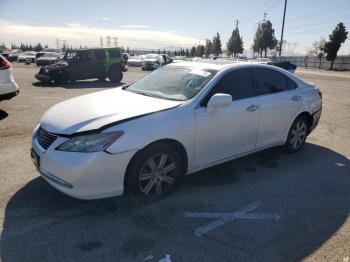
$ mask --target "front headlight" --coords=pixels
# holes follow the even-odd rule
[[[110,145],[123,135],[124,131],[118,131],[114,132],[102,133],[97,133],[77,136],[70,139],[62,144],[55,149],[62,151],[75,152],[82,152],[87,153],[94,152],[98,152],[106,150]]]

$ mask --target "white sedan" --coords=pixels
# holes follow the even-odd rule
[[[8,100],[19,94],[19,88],[13,77],[12,72],[12,66],[10,62],[5,58],[1,55],[0,56],[0,101],[7,100]]]
[[[33,132],[31,157],[42,177],[55,188],[73,197],[83,199],[94,199],[120,195],[126,192],[147,197],[157,197],[169,193],[181,176],[245,155],[274,146],[284,145],[289,152],[298,151],[303,145],[307,136],[317,125],[321,114],[322,98],[318,88],[305,82],[296,76],[282,69],[267,65],[252,64],[216,65],[211,64],[183,62],[165,66],[157,70],[128,86],[81,96],[59,103],[47,111]]]

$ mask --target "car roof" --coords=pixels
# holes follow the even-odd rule
[[[189,61],[178,62],[167,66],[179,66],[188,67],[199,68],[203,68],[220,71],[226,68],[244,68],[259,67],[273,69],[279,71],[283,71],[285,70],[279,68],[272,65],[267,65],[266,63],[246,61],[243,62],[241,61],[224,60],[217,62],[219,61],[213,60],[215,61],[208,60],[204,60],[202,61],[197,61],[193,62]]]
[[[244,64],[250,64],[248,63],[241,63],[243,62],[238,63],[233,61],[226,61],[228,62],[221,61],[221,63],[213,62],[215,61],[212,62],[208,60],[203,60],[205,61],[198,61],[194,62],[188,61],[180,62],[173,64],[168,65],[171,66],[180,66],[187,67],[200,68],[204,68],[214,70],[221,70],[225,68],[238,66]]]

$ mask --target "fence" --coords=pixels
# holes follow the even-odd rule
[[[324,57],[320,59],[318,57],[310,56],[294,56],[286,57],[288,56],[283,56],[281,57],[276,57],[272,58],[273,60],[280,61],[289,61],[299,67],[311,68],[324,69],[329,69],[331,62],[327,61]],[[335,70],[339,70],[341,71],[346,70],[350,70],[350,56],[340,56],[334,61],[333,68]]]

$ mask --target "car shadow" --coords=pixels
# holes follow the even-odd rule
[[[100,200],[86,201],[76,200],[62,194],[50,186],[42,178],[35,178],[18,190],[9,200],[6,206],[0,244],[0,261],[21,261],[25,258],[31,261],[88,261],[128,261],[140,261],[150,254],[159,255],[159,250],[173,250],[173,261],[190,261],[193,256],[199,261],[213,261],[217,255],[227,252],[238,261],[299,261],[313,253],[329,240],[341,227],[348,217],[350,208],[350,194],[349,190],[350,178],[350,162],[348,158],[330,149],[313,144],[307,143],[301,152],[293,154],[286,154],[278,148],[274,148],[201,171],[184,178],[174,192],[167,197],[157,202],[142,201],[126,196]],[[281,220],[273,223],[251,220],[241,222],[215,230],[206,237],[201,238],[192,233],[196,226],[205,224],[207,220],[201,223],[191,222],[183,217],[182,212],[193,211],[224,212],[241,208],[258,199],[262,207],[281,216]],[[232,261],[223,257],[220,261]],[[211,252],[213,247],[218,252]]]
[[[47,87],[51,87],[51,88],[55,87],[59,87],[69,89],[79,89],[100,88],[111,88],[123,86],[126,83],[120,82],[122,83],[115,83],[110,81],[92,80],[85,80],[81,81],[78,81],[70,82],[63,84],[56,84],[52,82],[37,82],[33,83],[33,86],[46,88]]]
[[[0,121],[8,117],[8,113],[6,111],[0,110]]]

